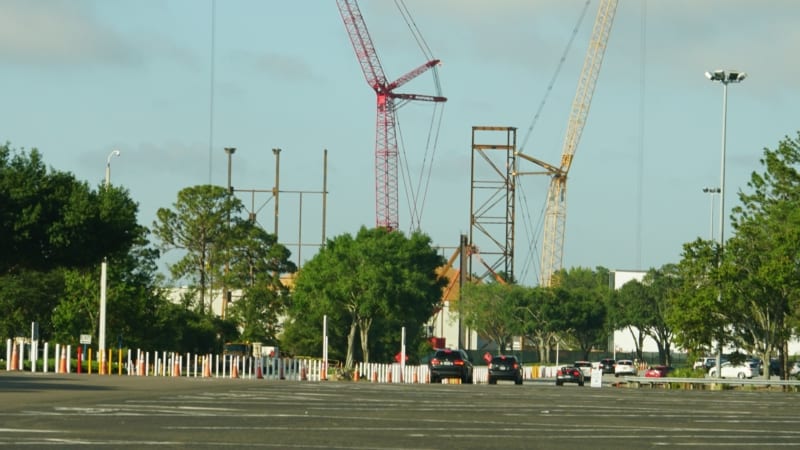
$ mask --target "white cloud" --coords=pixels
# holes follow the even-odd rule
[[[73,2],[59,0],[41,1],[8,0],[0,3],[0,57],[7,62],[40,65],[64,64],[104,63],[127,64],[139,60],[140,56],[119,34],[98,22],[90,7],[91,3]]]

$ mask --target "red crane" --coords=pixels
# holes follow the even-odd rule
[[[346,29],[367,82],[377,95],[376,140],[375,149],[376,199],[376,226],[394,230],[398,229],[398,147],[396,133],[396,110],[395,99],[437,102],[446,102],[446,97],[427,95],[399,93],[393,91],[440,63],[439,59],[432,59],[390,83],[386,77],[356,0],[336,0]]]

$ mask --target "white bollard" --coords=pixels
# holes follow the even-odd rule
[[[46,373],[48,372],[48,365],[49,343],[45,341],[44,346],[43,369],[43,372]]]
[[[38,341],[34,340],[32,340],[30,356],[31,365],[31,369],[32,373],[36,372],[37,361],[38,357]]]
[[[66,373],[71,373],[71,363],[70,365],[71,359],[71,345],[67,345],[66,362]]]

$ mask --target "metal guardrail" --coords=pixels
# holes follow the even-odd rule
[[[700,384],[705,385],[718,384],[741,385],[766,386],[792,386],[800,389],[800,380],[786,380],[775,378],[771,378],[768,380],[761,378],[746,379],[730,378],[699,378],[667,377],[660,378],[650,377],[638,377],[626,376],[620,378],[624,381],[629,383],[650,384],[666,384],[670,383],[687,384]]]

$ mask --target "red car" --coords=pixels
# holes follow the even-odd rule
[[[658,378],[667,377],[668,373],[672,371],[672,367],[660,365],[656,366],[652,366],[645,372],[644,377],[651,377]]]

